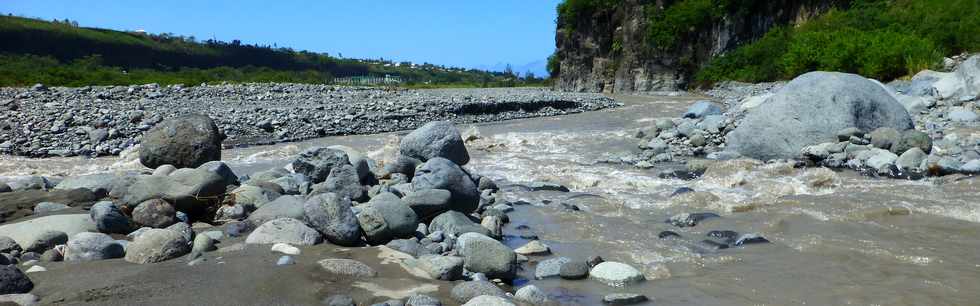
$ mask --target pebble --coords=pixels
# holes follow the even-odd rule
[[[642,303],[648,301],[648,299],[645,295],[632,293],[615,293],[603,296],[603,302],[607,304],[614,305],[629,305]]]
[[[278,258],[276,265],[278,266],[291,265],[295,264],[295,260],[291,256],[287,255],[284,255]]]
[[[523,246],[518,248],[514,250],[516,254],[525,255],[546,255],[551,253],[550,248],[548,245],[538,240],[534,240],[529,242]]]
[[[277,252],[288,255],[297,255],[301,254],[301,250],[298,248],[289,244],[283,243],[277,243],[272,246],[271,251],[276,252]]]

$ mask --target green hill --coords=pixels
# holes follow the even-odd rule
[[[154,34],[81,27],[71,21],[55,22],[11,16],[0,16],[0,82],[0,86],[21,86],[39,83],[58,86],[119,85],[152,83],[193,85],[205,82],[227,81],[234,82],[280,82],[329,83],[334,76],[393,75],[402,77],[407,85],[454,86],[510,86],[542,83],[541,79],[520,79],[511,73],[490,72],[445,67],[429,64],[396,63],[383,60],[342,59],[319,53],[266,46],[242,44],[238,41],[226,42],[212,40],[198,41],[194,38],[168,34]]]

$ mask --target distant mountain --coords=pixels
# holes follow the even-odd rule
[[[532,73],[537,77],[547,77],[548,73],[546,68],[547,62],[546,58],[540,60],[527,63],[521,65],[511,64],[513,71],[519,75],[524,76],[526,72],[530,71]],[[501,62],[491,65],[481,65],[474,68],[480,70],[501,72],[505,70],[508,63]]]

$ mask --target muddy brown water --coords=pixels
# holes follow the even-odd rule
[[[517,247],[525,241],[516,237],[517,225],[525,225],[551,247],[556,255],[532,258],[520,274],[529,280],[517,284],[534,283],[565,304],[596,305],[603,294],[615,292],[645,293],[659,305],[978,305],[980,296],[980,189],[975,178],[912,181],[871,178],[848,171],[792,168],[788,165],[733,161],[712,164],[704,177],[691,181],[657,178],[657,168],[645,170],[595,162],[611,153],[637,150],[633,133],[662,117],[677,117],[695,98],[618,96],[624,107],[575,115],[460,126],[461,131],[478,130],[481,138],[468,143],[472,169],[506,183],[553,181],[569,186],[573,193],[527,192],[510,187],[505,197],[530,203],[563,202],[577,205],[582,211],[565,211],[553,205],[518,205],[505,231],[507,244]],[[361,149],[379,160],[395,152],[398,133],[324,138],[304,142],[226,150],[223,157],[240,175],[287,164],[288,157],[309,146],[341,144]],[[559,255],[582,260],[592,255],[627,263],[643,271],[649,281],[624,288],[613,288],[591,281],[533,280],[536,262]],[[66,175],[140,168],[131,155],[120,158],[81,159],[67,158],[40,160],[5,157],[0,160],[0,174],[43,174]],[[741,233],[758,233],[772,242],[713,251],[698,244],[710,230],[732,230]],[[679,228],[663,223],[668,216],[685,212],[715,212],[722,216],[689,228]],[[682,239],[661,240],[656,235],[665,229],[678,232]],[[669,195],[680,186],[698,191],[675,197]],[[225,269],[247,269],[239,265],[227,265]],[[281,293],[301,294],[287,290]]]

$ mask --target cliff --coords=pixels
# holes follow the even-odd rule
[[[563,13],[560,6],[556,37],[558,76],[555,86],[557,90],[583,92],[640,92],[673,90],[685,87],[692,73],[712,58],[745,43],[760,38],[774,26],[800,24],[834,7],[846,5],[846,1],[838,0],[644,0],[608,1],[604,4],[587,6],[574,14]]]

